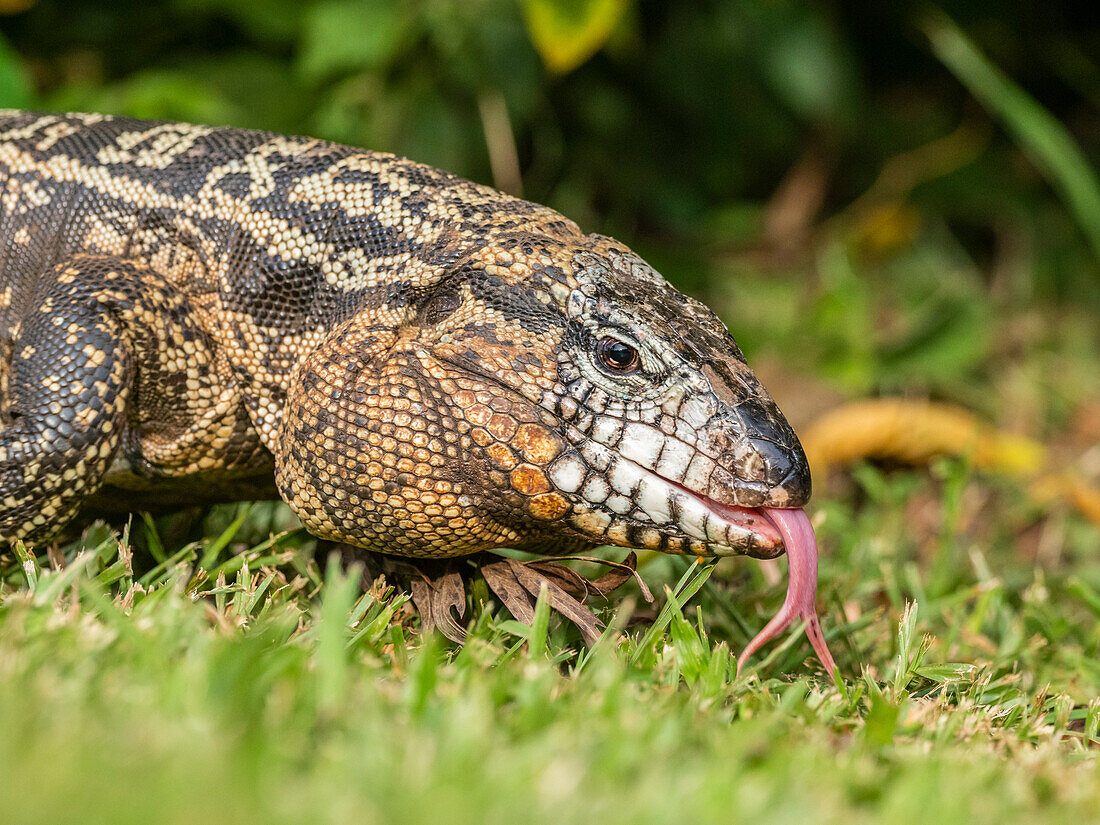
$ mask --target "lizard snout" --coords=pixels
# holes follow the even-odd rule
[[[785,446],[764,438],[749,438],[760,469],[758,475],[767,487],[765,500],[761,502],[762,506],[782,508],[802,507],[811,497],[812,486],[809,465],[800,443],[795,439],[793,446]]]
[[[711,479],[707,495],[722,502],[751,507],[798,508],[804,506],[810,498],[812,489],[810,470],[804,450],[793,430],[772,400],[766,397],[747,401],[714,417],[705,429],[704,436],[713,451],[717,452],[718,471]]]

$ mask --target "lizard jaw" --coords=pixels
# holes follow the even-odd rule
[[[749,532],[753,537],[753,547],[763,558],[766,549],[775,548],[772,556],[785,549],[788,560],[788,587],[784,603],[780,610],[749,643],[738,657],[737,668],[738,674],[752,655],[766,644],[777,637],[798,618],[804,620],[807,638],[829,677],[837,668],[824,637],[817,614],[816,599],[818,572],[818,548],[813,528],[804,509],[767,507],[751,508],[722,504],[667,479],[661,480],[702,501],[716,516]],[[722,548],[713,546],[716,556],[732,555],[743,551],[721,552]]]
[[[575,457],[568,457],[550,467],[549,475],[559,491],[579,495],[587,507],[602,510],[607,513],[590,526],[608,538],[608,525],[617,520],[616,516],[634,509],[636,518],[642,518],[664,533],[674,528],[684,539],[683,549],[666,551],[722,556],[749,555],[760,558],[772,558],[783,553],[783,540],[778,529],[759,509],[722,503],[679,482],[674,481],[603,445],[589,441],[582,446],[581,452],[590,465],[604,468],[585,479],[585,465]],[[630,546],[630,542],[615,538],[610,543]],[[583,522],[576,525],[584,531],[589,525]],[[617,495],[609,497],[609,490]]]
[[[657,478],[701,503],[711,516],[728,525],[725,533],[727,537],[740,537],[736,544],[713,543],[709,548],[716,556],[750,555],[762,558],[771,558],[780,554],[783,549],[783,540],[776,526],[761,509],[725,504],[692,490],[681,484],[654,474]],[[708,529],[708,535],[712,535],[712,531]]]
[[[808,639],[827,673],[832,675],[837,667],[826,643],[816,612],[818,553],[816,538],[808,517],[803,509],[762,506],[755,508],[724,504],[647,469],[619,454],[610,459],[609,476],[623,486],[633,490],[635,505],[656,523],[664,525],[674,524],[690,538],[696,553],[723,556],[746,554],[769,559],[786,550],[788,558],[788,589],[782,609],[749,643],[738,658],[738,673],[755,652],[779,635],[797,619],[804,620]]]

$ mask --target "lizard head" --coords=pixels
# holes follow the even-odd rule
[[[810,474],[800,442],[715,313],[677,290],[629,249],[605,237],[583,235],[553,212],[552,231],[504,233],[473,251],[450,257],[429,285],[357,312],[332,331],[301,366],[288,398],[277,458],[277,480],[285,498],[314,533],[363,547],[406,555],[456,555],[501,546],[560,553],[602,543],[700,555],[778,556],[785,544],[766,508],[799,508],[810,497]]]
[[[790,575],[785,605],[741,653],[737,667],[799,616],[827,672],[836,670],[816,614],[817,544],[803,507],[812,492],[807,459],[793,430],[747,365],[734,340],[711,310],[679,292],[630,250],[605,237],[585,236],[551,212],[549,232],[507,234],[450,260],[422,289],[393,294],[353,314],[301,363],[287,399],[276,458],[276,478],[283,495],[313,533],[374,550],[413,556],[453,556],[501,546],[560,553],[602,544],[711,556],[745,554],[767,558],[787,551]]]
[[[708,307],[678,291],[633,252],[608,239],[592,235],[589,248],[572,255],[568,294],[560,290],[566,323],[557,352],[558,379],[541,403],[557,415],[567,447],[545,470],[556,492],[570,499],[570,526],[600,542],[679,553],[771,557],[783,552],[783,539],[763,508],[801,508],[812,493],[809,466],[797,436],[750,368],[727,328]]]

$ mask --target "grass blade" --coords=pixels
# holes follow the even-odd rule
[[[1100,183],[1084,154],[1065,128],[1041,105],[991,63],[952,20],[944,14],[929,15],[922,23],[936,55],[984,106],[1001,119],[1023,150],[1033,159],[1072,212],[1096,253],[1100,258]]]
[[[670,592],[666,603],[657,618],[645,633],[631,657],[631,664],[637,664],[644,655],[653,648],[657,638],[671,622],[673,615],[681,611],[683,606],[693,597],[709,578],[714,568],[714,564],[702,565],[690,564],[677,585],[673,596]]]
[[[209,571],[223,550],[229,545],[247,518],[251,510],[251,503],[239,507],[238,513],[234,519],[217,538],[212,541],[206,549],[199,567]]]

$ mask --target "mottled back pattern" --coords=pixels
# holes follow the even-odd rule
[[[457,556],[497,545],[560,552],[602,542],[675,552],[775,554],[782,543],[752,508],[800,506],[809,495],[809,474],[799,443],[714,313],[677,291],[624,245],[582,231],[556,212],[407,160],[306,138],[98,116],[3,112],[0,126],[0,541],[47,541],[76,519],[112,502],[153,507],[261,495],[275,486],[314,534],[373,550],[416,556]]]

